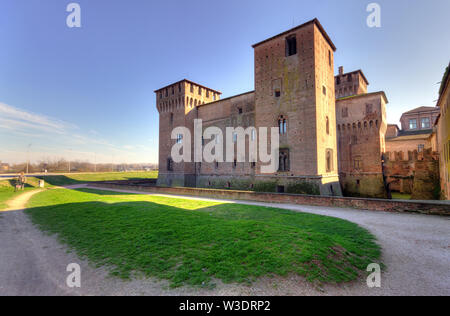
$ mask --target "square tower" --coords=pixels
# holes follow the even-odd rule
[[[185,127],[189,129],[191,134],[191,153],[194,154],[194,120],[198,115],[198,106],[219,100],[221,95],[220,91],[215,90],[185,79],[162,88],[155,91],[156,97],[156,103],[159,114],[159,165],[158,186],[185,186],[192,187],[196,185],[196,165],[192,156],[190,162],[185,162],[175,163],[172,159],[171,154],[172,146],[178,141],[185,141],[182,139],[171,139],[172,130],[177,127]]]
[[[334,53],[336,48],[317,19],[306,23],[256,44],[253,45],[255,60],[255,123],[257,128],[279,126],[280,132],[280,169],[274,174],[256,174],[261,179],[266,180],[272,178],[283,179],[287,185],[293,182],[307,181],[319,186],[321,195],[341,195],[338,175],[336,133],[334,65]],[[256,172],[261,172],[259,166]]]

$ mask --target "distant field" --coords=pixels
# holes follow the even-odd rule
[[[158,172],[156,171],[151,171],[149,172],[122,172],[100,173],[78,174],[51,175],[40,177],[40,179],[44,179],[46,183],[55,186],[79,184],[90,182],[103,181],[126,180],[136,180],[153,179],[157,178]]]

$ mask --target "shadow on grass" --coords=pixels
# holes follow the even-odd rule
[[[283,276],[293,273],[303,276],[312,281],[339,283],[354,280],[363,272],[369,263],[376,262],[380,255],[380,250],[369,233],[355,224],[335,218],[255,206],[232,204],[216,205],[193,210],[162,204],[165,200],[161,197],[161,203],[144,201],[108,203],[100,202],[79,202],[31,208],[26,211],[42,230],[57,234],[62,242],[66,244],[80,256],[88,258],[93,263],[110,267],[111,274],[128,279],[136,274],[169,280],[173,287],[184,285],[209,286],[214,278],[220,279],[224,282],[252,282],[257,277],[278,275]],[[116,192],[102,192],[94,190],[96,195],[122,195]],[[80,189],[84,193],[94,193],[88,189]]]

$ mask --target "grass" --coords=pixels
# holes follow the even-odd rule
[[[391,195],[392,195],[392,199],[406,200],[410,200],[411,198],[411,194],[406,194],[398,192],[392,192]]]
[[[340,219],[265,207],[142,195],[123,194],[85,189],[79,190],[54,189],[40,193],[31,198],[27,212],[34,223],[43,230],[58,235],[59,239],[80,256],[89,260],[99,266],[108,266],[112,275],[128,278],[140,275],[168,280],[173,288],[182,285],[212,286],[215,278],[226,282],[251,282],[262,276],[286,276],[291,273],[305,276],[309,281],[338,282],[356,280],[369,263],[377,262],[380,256],[380,249],[369,232],[353,223]]]
[[[90,182],[103,181],[130,180],[134,180],[155,179],[158,175],[158,171],[152,171],[148,172],[121,172],[99,173],[74,174],[54,175],[48,175],[44,177],[38,177],[45,180],[45,182],[51,185],[56,186],[79,184]]]
[[[45,179],[45,187],[49,188],[50,187],[68,185],[79,184],[98,181],[129,180],[152,179],[157,178],[157,171],[151,171],[149,172],[128,172],[126,173],[122,172],[100,173],[80,174],[50,175],[43,177],[27,177],[27,182],[25,190],[37,188],[39,179]],[[0,211],[7,208],[7,201],[24,192],[22,191],[14,192],[14,188],[15,180],[0,180]],[[16,175],[12,175],[12,177],[16,177]]]
[[[0,181],[0,211],[6,209],[7,207],[7,201],[23,193],[24,191],[19,191],[15,192],[14,190],[14,186],[12,182],[8,180],[2,180],[4,181]],[[33,189],[38,186],[38,179],[34,178],[29,178],[25,187],[25,191],[32,190]]]

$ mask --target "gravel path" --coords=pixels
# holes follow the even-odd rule
[[[342,286],[328,285],[321,287],[307,282],[299,276],[263,278],[249,286],[236,284],[224,284],[219,281],[214,289],[202,289],[185,287],[176,289],[169,289],[167,282],[150,279],[142,279],[127,281],[109,277],[104,268],[95,268],[71,253],[52,236],[45,235],[32,225],[29,219],[22,210],[0,212],[0,295],[232,295],[450,295],[450,223],[449,218],[434,216],[365,211],[351,209],[295,205],[258,203],[238,201],[231,201],[236,203],[276,207],[342,218],[356,223],[370,230],[377,238],[383,249],[383,261],[388,268],[382,274],[381,288],[369,289],[363,279]],[[69,274],[65,269],[69,263],[78,263],[81,267],[81,288],[72,289],[66,286],[66,279]],[[31,191],[19,196],[20,201],[15,201],[13,209],[23,208],[28,198],[32,196]],[[203,198],[183,197],[198,200],[209,200]],[[114,190],[132,193],[143,193],[130,191]]]

